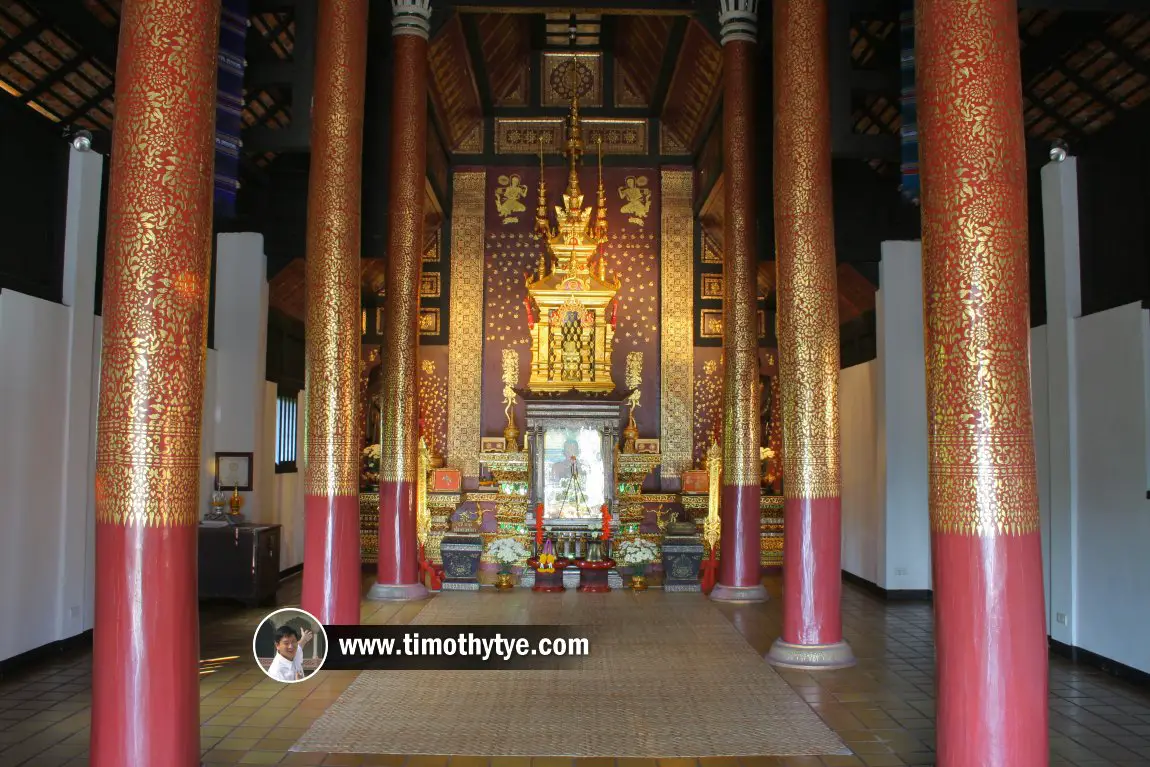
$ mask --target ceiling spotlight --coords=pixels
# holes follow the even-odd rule
[[[74,133],[71,138],[71,143],[74,149],[80,152],[87,152],[91,150],[92,144],[92,134],[86,130],[79,130]]]
[[[1049,155],[1052,162],[1059,163],[1063,162],[1067,158],[1069,150],[1067,143],[1061,139],[1055,139],[1052,143],[1050,148]]]

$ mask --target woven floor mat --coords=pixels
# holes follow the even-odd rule
[[[477,593],[442,593],[411,621],[423,625],[588,625],[592,652],[577,671],[365,671],[311,727],[291,750],[335,753],[467,755],[471,756],[672,757],[825,755],[851,753],[817,715],[753,649],[704,596],[687,593],[532,594],[524,589],[506,593],[484,590]]]

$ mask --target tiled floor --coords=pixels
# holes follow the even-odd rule
[[[721,759],[701,760],[708,767],[781,767],[933,765],[934,715],[932,622],[931,607],[921,603],[884,603],[852,586],[844,587],[844,626],[860,663],[854,669],[817,674],[782,672],[785,679],[853,749],[855,756]],[[205,765],[273,764],[436,767],[566,767],[657,767],[654,760],[557,759],[389,756],[289,753],[288,748],[353,680],[355,672],[324,672],[314,679],[286,688],[266,679],[250,657],[251,631],[266,611],[214,606],[202,610],[202,739]],[[1051,763],[1058,765],[1150,765],[1150,692],[1060,659],[1051,659]],[[88,742],[90,656],[83,654],[52,661],[0,682],[0,766],[85,765]],[[763,605],[720,608],[755,649],[763,653],[778,634],[780,619],[779,580],[767,579],[774,601]],[[364,603],[363,619],[373,623],[408,623],[423,605],[404,605]],[[296,580],[287,582],[281,592],[281,603],[298,603],[299,584]],[[694,760],[661,760],[659,767],[694,767]]]

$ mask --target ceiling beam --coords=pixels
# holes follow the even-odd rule
[[[661,116],[664,108],[667,96],[678,58],[688,23],[688,19],[677,19],[672,26],[667,44],[664,49],[659,75],[653,92],[650,97],[650,111],[652,115]]]
[[[66,0],[49,4],[50,11],[42,14],[70,38],[88,54],[100,60],[110,71],[116,67],[116,30],[105,27],[77,0]]]
[[[691,15],[695,10],[695,0],[630,0],[624,4],[611,0],[575,0],[574,5],[572,0],[534,0],[530,3],[518,4],[511,3],[506,0],[466,0],[462,2],[447,4],[464,13],[537,14],[550,11],[562,11],[568,13],[624,14],[631,15],[642,13],[665,15]],[[716,1],[716,14],[718,6]]]
[[[1019,9],[1034,9],[1055,10],[1073,12],[1118,13],[1146,12],[1146,3],[1142,0],[1019,0],[1018,5]]]
[[[478,30],[478,23],[474,15],[461,15],[462,28],[468,55],[471,60],[471,67],[478,92],[480,105],[490,105],[494,103],[486,60],[484,56]]]

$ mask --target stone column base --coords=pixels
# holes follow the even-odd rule
[[[426,598],[429,593],[423,583],[403,584],[384,584],[374,583],[365,598],[371,601],[411,601]]]
[[[711,600],[726,602],[762,602],[769,601],[769,596],[765,587],[761,583],[753,586],[743,587],[728,586],[720,584],[714,586],[710,594]]]
[[[856,661],[849,644],[844,641],[826,645],[800,645],[787,643],[778,638],[773,644],[765,658],[767,662],[776,667],[809,670],[830,670],[846,668],[855,665]]]

